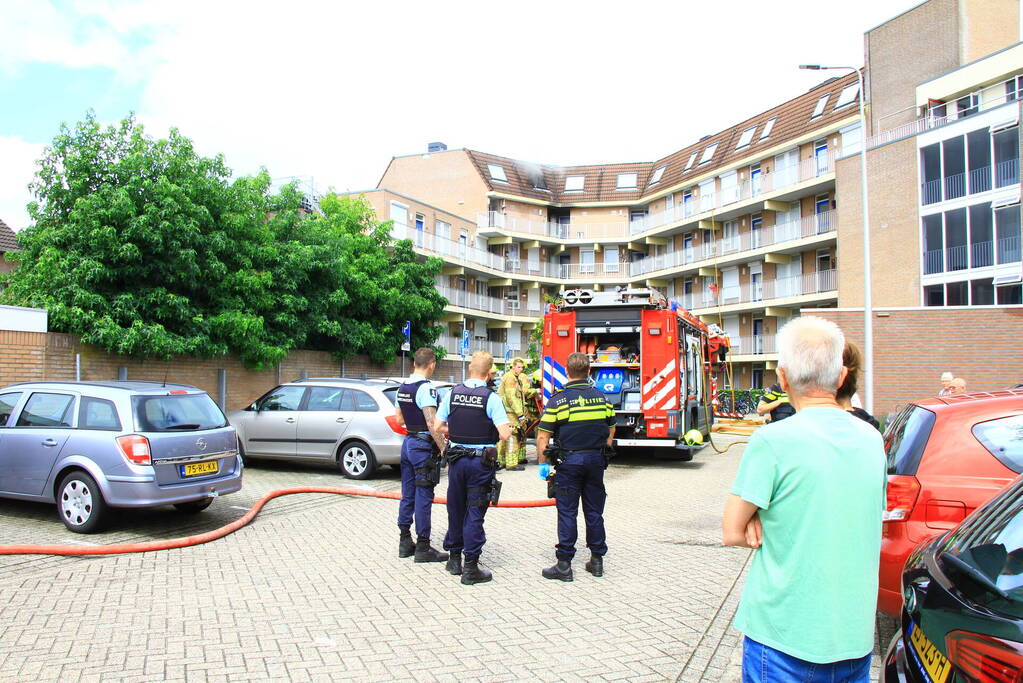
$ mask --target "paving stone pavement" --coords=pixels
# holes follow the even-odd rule
[[[464,587],[438,565],[397,559],[396,501],[317,494],[294,495],[271,502],[253,523],[229,537],[203,546],[153,553],[85,558],[0,556],[0,602],[7,607],[0,631],[0,680],[153,681],[344,680],[737,681],[740,635],[730,628],[750,551],[720,546],[720,509],[742,451],[739,445],[722,456],[705,447],[691,464],[622,456],[607,470],[609,551],[604,578],[593,578],[582,567],[587,551],[581,550],[571,584],[544,580],[538,572],[554,561],[555,508],[489,509],[482,564],[495,573],[492,583]],[[259,463],[247,469],[243,491],[223,498],[203,514],[187,518],[171,509],[127,512],[106,533],[86,537],[65,532],[51,506],[0,501],[0,543],[105,543],[177,537],[212,529],[237,517],[268,490],[299,485],[350,485],[335,470],[284,463]],[[504,499],[542,499],[546,490],[532,465],[523,472],[502,472]],[[368,485],[387,491],[400,488],[397,473],[385,467]],[[435,505],[433,537],[438,546],[447,525],[443,507]],[[735,438],[714,436],[721,445]]]

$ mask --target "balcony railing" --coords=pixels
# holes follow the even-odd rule
[[[491,211],[477,214],[477,225],[481,228],[498,228],[504,231],[564,239],[605,239],[624,238],[629,235],[629,226],[625,220],[617,222],[564,222],[528,219],[509,215],[499,212]]]
[[[466,243],[445,238],[432,233],[421,231],[396,222],[392,226],[392,235],[396,240],[410,239],[415,247],[445,257],[450,260],[460,261],[504,272],[506,266],[505,259],[501,256],[488,251],[471,246]]]
[[[756,335],[752,336],[742,336],[730,339],[732,345],[729,353],[737,355],[751,355],[772,354],[777,352],[776,337],[773,335]]]
[[[950,247],[946,249],[928,250],[923,253],[925,275],[930,274],[963,270],[970,268],[980,268],[998,264],[1021,262],[1021,239],[1019,235],[1012,236],[1000,238],[995,241],[988,240],[965,245]]]
[[[470,342],[469,349],[469,354],[479,350],[483,350],[487,351],[497,359],[503,360],[506,346],[506,342],[501,342],[485,340],[478,340],[474,339]],[[460,337],[442,336],[434,343],[445,349],[449,354],[456,355],[460,355],[461,351],[460,345],[461,341]]]
[[[721,287],[719,296],[715,297],[714,290],[705,290],[702,296],[694,296],[693,307],[697,308],[749,303],[835,291],[837,287],[837,271],[833,269],[753,283],[749,283],[731,287]]]
[[[717,240],[704,244],[702,249],[697,250],[692,248],[666,252],[665,254],[641,259],[630,264],[632,276],[638,276],[657,271],[686,265],[725,254],[746,251],[833,232],[837,230],[838,222],[837,210],[833,210],[742,233],[737,236]]]
[[[1020,235],[1001,238],[997,240],[998,245],[997,256],[999,264],[1017,262],[1021,262],[1021,239]]]
[[[958,199],[968,194],[974,194],[992,190],[992,166],[984,166],[965,173],[952,174],[941,179],[927,180],[921,184],[921,201],[924,206],[946,200]],[[1019,159],[1008,159],[993,165],[994,183],[995,187],[1000,188],[1019,183]]]

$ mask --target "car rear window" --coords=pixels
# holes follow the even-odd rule
[[[198,394],[164,395],[144,395],[134,396],[132,400],[137,429],[144,432],[183,431],[212,429],[227,426],[227,420],[218,405],[205,393]]]
[[[915,475],[935,421],[935,413],[914,405],[908,405],[889,426],[884,436],[884,442],[888,463],[889,474],[908,475]]]
[[[1008,595],[1003,597],[967,578],[954,577],[956,586],[973,601],[996,611],[1016,617],[1023,617],[1023,479],[1017,479],[1016,483],[991,500],[959,526],[945,542],[946,551],[979,571],[992,583]],[[945,565],[942,570],[948,575],[954,573]]]
[[[362,391],[351,389],[345,389],[341,402],[341,410],[348,411],[377,412],[380,409],[375,400],[368,394]]]
[[[973,434],[987,450],[1003,464],[1010,469],[1017,473],[1023,472],[1023,415],[1016,415],[979,423],[973,427]]]
[[[112,402],[107,400],[88,397],[83,397],[80,404],[79,429],[90,429],[120,431],[121,427],[116,408]]]

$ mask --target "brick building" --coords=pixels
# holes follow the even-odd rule
[[[393,157],[375,190],[365,193],[382,220],[393,220],[395,237],[412,239],[419,253],[443,257],[446,265],[437,287],[448,297],[446,346],[452,351],[463,328],[500,358],[506,348],[522,348],[546,296],[568,287],[654,286],[709,322],[719,323],[732,337],[736,386],[765,386],[777,364],[775,333],[788,319],[806,309],[830,311],[862,339],[863,278],[860,149],[867,146],[873,308],[983,307],[975,323],[1018,324],[1012,308],[1021,304],[1020,262],[1019,104],[1023,91],[1023,68],[1019,0],[929,0],[865,33],[866,133],[860,125],[858,76],[847,72],[800,95],[654,161],[564,167],[527,162],[468,149],[449,150],[435,143],[428,153]],[[950,310],[916,317],[887,314],[886,336],[897,321],[914,320],[908,331],[918,342],[943,333],[962,316]],[[875,339],[877,364],[891,360]]]

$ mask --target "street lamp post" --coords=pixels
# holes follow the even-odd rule
[[[863,287],[864,309],[864,363],[863,400],[865,411],[873,413],[873,360],[871,271],[868,193],[866,151],[867,129],[867,120],[865,114],[863,78],[861,69],[845,66],[824,66],[817,64],[803,64],[798,68],[809,70],[846,70],[855,72],[858,78],[859,90],[858,100],[861,123],[861,145],[860,154],[861,176],[863,248],[864,261],[863,270],[864,283]]]

